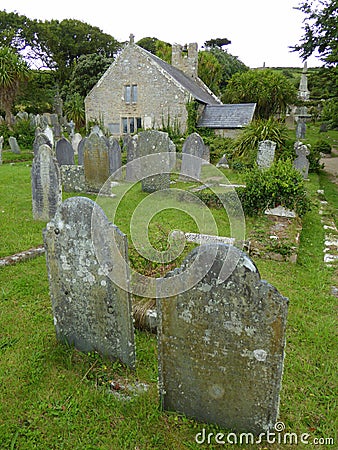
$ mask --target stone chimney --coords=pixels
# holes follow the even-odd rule
[[[176,67],[185,73],[188,77],[197,78],[198,68],[198,43],[191,43],[184,47],[178,44],[173,44],[172,49],[172,66]]]

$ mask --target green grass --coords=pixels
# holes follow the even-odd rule
[[[227,432],[211,425],[201,424],[177,414],[160,411],[157,387],[157,357],[156,336],[136,330],[137,367],[134,373],[117,363],[110,363],[93,354],[86,355],[57,343],[54,330],[45,261],[44,256],[0,270],[0,448],[26,450],[66,449],[73,450],[118,450],[122,449],[163,450],[234,448],[234,445],[200,445],[195,442],[195,435],[205,427],[208,433]],[[262,277],[278,288],[281,293],[290,298],[286,342],[286,353],[279,419],[285,423],[287,432],[309,433],[312,438],[335,438],[335,446],[323,445],[315,448],[337,448],[337,410],[337,346],[336,299],[330,292],[336,269],[323,266],[323,243],[324,233],[318,212],[317,189],[324,188],[334,217],[338,206],[338,187],[332,184],[326,175],[311,174],[308,189],[314,200],[313,209],[304,216],[298,264],[255,260]],[[0,166],[0,209],[1,255],[11,254],[42,243],[41,231],[45,223],[32,221],[30,183],[30,168],[20,164]],[[154,240],[160,245],[160,241],[170,227],[183,227],[187,220],[185,216],[179,217],[169,210],[154,217],[151,226]],[[112,379],[121,385],[138,381],[148,385],[147,391],[129,400],[122,400],[116,397],[110,388]],[[135,203],[146,196],[137,188],[117,214],[118,225],[126,232]],[[264,443],[256,446],[242,446],[237,448],[269,449],[310,448],[304,444],[296,446]],[[256,224],[253,218],[247,222],[249,229]]]

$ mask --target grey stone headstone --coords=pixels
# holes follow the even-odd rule
[[[304,120],[299,118],[297,123],[296,130],[296,138],[299,139],[304,139],[306,134],[306,124]]]
[[[271,167],[274,161],[275,151],[276,147],[276,143],[270,140],[267,140],[259,142],[257,156],[257,163],[258,167],[262,169]]]
[[[9,136],[9,144],[12,152],[16,154],[20,154],[21,152],[18,144],[16,138],[11,136],[10,138]]]
[[[0,166],[2,163],[2,153],[3,147],[4,137],[2,136],[0,136]]]
[[[73,165],[74,163],[74,150],[71,144],[71,143],[64,137],[57,141],[55,151],[57,160],[60,166],[65,165]]]
[[[109,168],[110,174],[112,174],[116,173],[114,177],[116,179],[120,179],[121,177],[121,171],[122,161],[121,148],[119,143],[117,139],[112,136],[111,136],[108,141],[109,159]]]
[[[198,251],[208,253],[216,251],[211,267],[204,277],[188,291],[168,298],[158,299],[158,332],[159,382],[161,402],[165,410],[180,412],[199,421],[216,424],[224,428],[239,431],[257,433],[265,432],[274,427],[278,416],[279,398],[283,368],[286,323],[288,299],[282,296],[273,286],[261,280],[258,270],[248,256],[234,247],[223,244],[207,244],[195,249],[187,258],[181,267],[166,275],[170,277],[188,269],[194,260]],[[223,273],[231,262],[232,257],[238,259],[234,269],[229,277],[223,281]]]
[[[138,134],[137,149],[137,153],[139,157],[152,156],[145,159],[141,159],[142,183],[142,190],[145,192],[153,192],[170,188],[170,160],[169,156],[170,148],[170,140],[168,134],[164,132],[153,130],[146,130]]]
[[[72,138],[72,146],[74,150],[74,154],[77,154],[78,152],[78,146],[80,142],[82,139],[82,137],[80,133],[75,133],[73,137]]]
[[[108,271],[121,272],[117,275],[128,280],[127,265],[120,267],[116,262],[116,252],[127,259],[127,238],[116,226],[109,222],[103,210],[92,200],[82,197],[71,197],[60,205],[53,220],[49,222],[43,232],[51,297],[56,334],[59,341],[73,346],[80,351],[87,352],[95,351],[111,360],[118,359],[134,369],[135,363],[135,354],[132,312],[130,294],[113,283],[107,275]],[[106,267],[100,266],[96,255],[99,246],[99,251]]]
[[[34,155],[36,155],[41,145],[48,145],[52,150],[52,144],[49,139],[45,134],[41,133],[39,134],[37,134],[35,138],[33,143],[33,147]]]
[[[221,158],[216,165],[216,167],[227,168],[229,168],[229,164],[225,153]]]
[[[79,142],[78,147],[78,165],[84,165],[84,146],[85,142],[87,139],[87,137],[85,137]]]
[[[110,176],[109,165],[109,159],[108,148],[104,139],[95,133],[91,133],[84,144],[84,170],[87,187],[90,191],[99,192],[102,187],[109,177]]]
[[[52,146],[53,149],[54,143],[54,136],[52,128],[48,125],[47,125],[44,130],[43,132],[48,138]]]
[[[185,180],[199,180],[200,178],[201,168],[203,156],[205,155],[205,145],[201,136],[197,133],[193,133],[188,136],[183,145],[182,152],[182,162],[180,175],[180,179]],[[193,158],[189,157],[192,156]]]
[[[298,157],[294,160],[293,165],[302,175],[304,179],[308,178],[309,167],[310,165],[309,161],[307,157],[310,153],[310,152],[307,146],[301,142],[297,141],[294,146],[295,151],[297,156]]]
[[[137,173],[137,165],[127,164],[137,159],[138,158],[137,151],[137,145],[138,135],[132,136],[128,135],[123,138],[123,148],[127,154],[126,177],[125,176],[126,181],[138,181],[140,178],[140,174]]]
[[[32,183],[32,198],[33,218],[36,220],[40,220],[47,221],[54,217],[57,207],[62,201],[62,192],[60,170],[57,160],[53,156],[51,148],[45,144],[39,147],[39,149],[33,160],[31,173]]]

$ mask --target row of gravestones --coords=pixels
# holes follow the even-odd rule
[[[157,310],[159,390],[164,410],[179,412],[203,422],[215,423],[228,429],[257,433],[265,432],[274,426],[278,417],[279,397],[283,368],[286,320],[288,301],[273,286],[262,280],[256,267],[249,257],[238,249],[224,244],[206,244],[193,250],[181,267],[166,275],[165,280],[175,284],[175,278],[197,263],[194,273],[205,272],[188,291],[169,295],[157,298]],[[131,282],[128,264],[120,264],[120,257],[128,261],[127,238],[116,226],[109,222],[103,210],[92,200],[82,197],[74,197],[66,200],[58,207],[54,218],[47,225],[43,233],[55,329],[58,341],[71,345],[83,352],[96,351],[103,356],[112,360],[118,359],[131,368],[135,368],[135,349],[130,288]],[[229,265],[235,267],[227,279],[221,278]],[[205,261],[209,262],[208,271],[204,270]]]
[[[61,200],[62,184],[65,191],[76,192],[82,192],[86,191],[99,192],[113,173],[115,179],[121,179],[123,175],[126,181],[135,181],[142,180],[142,190],[148,193],[170,188],[170,172],[175,165],[176,159],[176,149],[167,133],[152,130],[143,132],[136,136],[127,138],[125,142],[128,163],[124,174],[122,170],[121,155],[121,148],[118,141],[112,137],[108,139],[95,132],[91,133],[89,137],[81,140],[78,145],[78,153],[79,165],[74,165],[74,148],[67,139],[62,138],[56,142],[54,154],[52,137],[48,136],[46,132],[37,134],[33,146],[35,154],[32,165],[32,187],[33,217],[37,220],[50,220],[54,215],[57,207]],[[197,133],[192,133],[183,144],[180,180],[199,179],[202,165],[206,154],[206,147],[202,139]],[[109,194],[109,185],[107,190]]]
[[[275,155],[276,143],[270,140],[267,140],[259,142],[257,157],[257,164],[260,169],[270,168],[273,163]],[[308,146],[297,140],[294,146],[295,152],[297,156],[293,163],[294,167],[301,173],[304,179],[308,178],[309,165],[309,161],[307,158],[310,152]]]

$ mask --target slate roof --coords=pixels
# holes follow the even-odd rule
[[[241,128],[249,124],[252,120],[256,105],[256,103],[247,103],[245,104],[234,104],[212,105],[206,105],[200,118],[197,125],[199,127],[203,127],[225,129],[232,129]]]
[[[192,95],[192,97],[202,103],[206,104],[217,105],[221,104],[221,102],[207,87],[199,78],[195,79],[186,75],[180,70],[164,61],[155,55],[140,47],[155,63],[156,63],[164,70]]]

